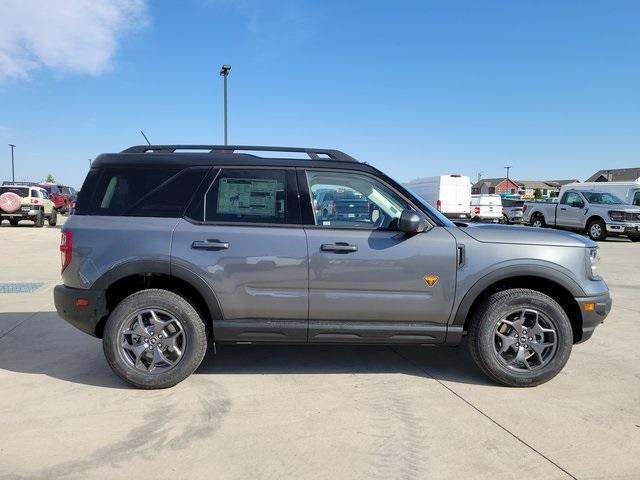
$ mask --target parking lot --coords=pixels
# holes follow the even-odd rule
[[[576,346],[567,367],[551,382],[532,389],[514,389],[492,385],[476,368],[464,348],[316,346],[219,346],[216,356],[211,349],[197,373],[170,390],[146,391],[132,389],[114,375],[103,357],[101,343],[66,324],[55,313],[51,289],[59,280],[59,227],[31,228],[27,222],[11,228],[5,221],[0,228],[0,388],[0,478],[119,478],[134,476],[153,478],[434,478],[509,478],[513,477],[639,479],[640,475],[640,342],[638,293],[640,286],[640,245],[618,238],[601,243],[601,270],[614,296],[614,310],[588,343]],[[28,293],[8,293],[19,281]]]

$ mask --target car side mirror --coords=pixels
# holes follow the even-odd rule
[[[427,221],[423,216],[412,210],[406,209],[402,211],[402,212],[398,220],[398,230],[404,233],[410,234],[414,234],[422,232],[426,230],[427,226]]]

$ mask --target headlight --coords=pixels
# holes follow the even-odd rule
[[[599,254],[599,250],[596,246],[596,248],[590,248],[586,249],[587,255],[587,273],[590,279],[595,280],[600,278],[598,271],[598,264],[600,259]]]
[[[620,211],[608,211],[609,215],[612,221],[624,221],[625,219],[625,213]]]

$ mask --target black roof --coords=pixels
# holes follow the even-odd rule
[[[92,164],[92,169],[107,165],[132,166],[150,166],[154,165],[175,166],[223,165],[242,165],[289,166],[335,168],[336,167],[373,172],[378,170],[338,150],[318,148],[299,147],[249,146],[239,145],[140,145],[130,147],[119,153],[108,153],[99,155]],[[261,156],[261,152],[303,153],[309,158],[292,158],[273,156]]]

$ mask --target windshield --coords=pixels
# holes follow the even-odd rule
[[[405,186],[404,187],[407,191],[411,193],[415,200],[420,206],[429,211],[430,214],[435,217],[442,222],[443,226],[450,227],[455,227],[456,225],[450,220],[435,208],[425,201],[422,197],[409,187]]]
[[[612,205],[625,203],[621,199],[609,193],[601,192],[582,192],[585,197],[589,203],[596,204]]]

